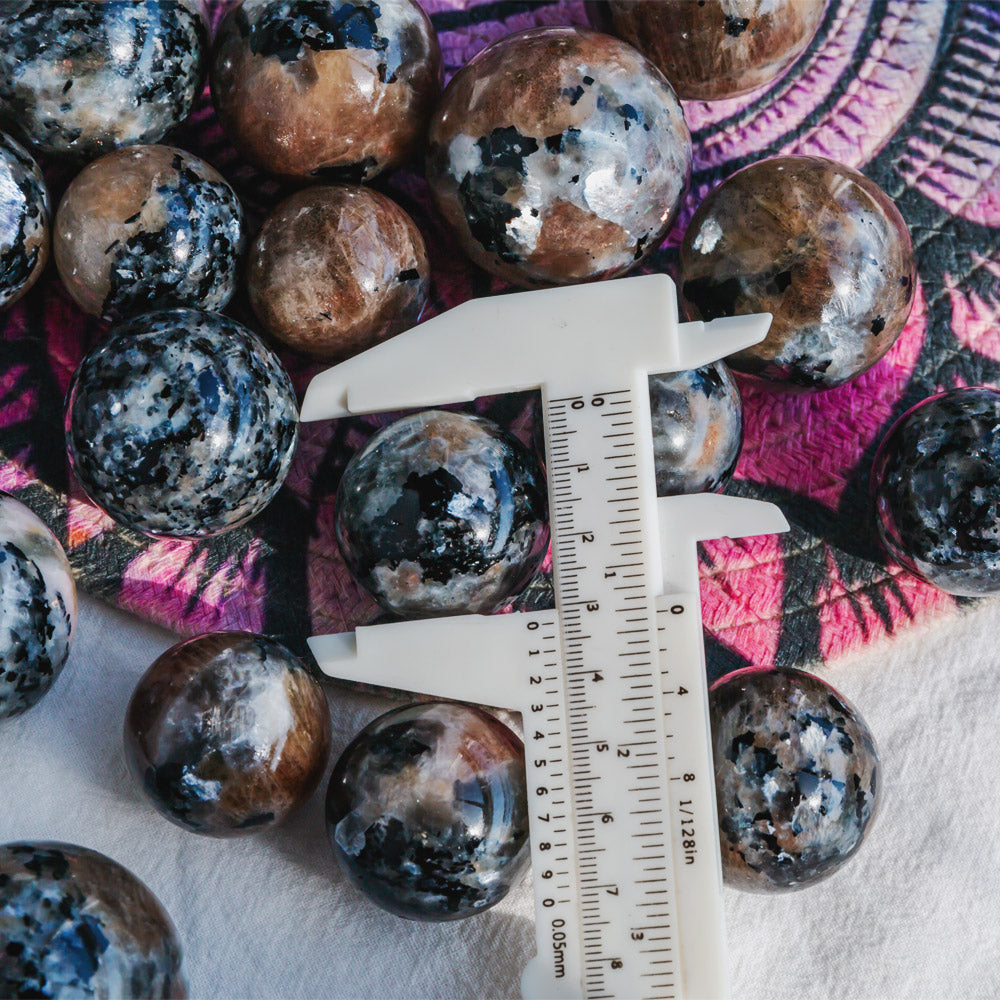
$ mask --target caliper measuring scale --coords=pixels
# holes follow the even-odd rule
[[[309,644],[322,670],[332,677],[521,711],[524,729],[537,948],[520,982],[525,1000],[724,997],[728,994],[718,834],[698,582],[697,541],[785,531],[788,523],[772,504],[717,494],[656,498],[648,387],[648,374],[697,368],[764,339],[771,317],[751,316],[678,324],[674,283],[662,274],[472,300],[317,376],[309,387],[300,414],[304,422],[393,409],[421,408],[528,388],[541,391],[547,462],[555,609],[495,616],[468,615],[361,627],[353,633],[312,637]]]

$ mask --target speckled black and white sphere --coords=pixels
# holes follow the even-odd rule
[[[377,718],[345,749],[332,774],[326,801],[327,829],[335,854],[353,883],[378,905],[399,916],[422,921],[447,921],[475,915],[502,900],[528,866],[528,824],[523,745],[509,729],[482,710],[455,703],[432,702],[401,708]]]
[[[239,632],[203,634],[165,650],[141,678],[128,705],[124,730],[126,757],[131,772],[157,810],[170,821],[190,831],[220,838],[248,834],[281,822],[312,794],[322,775],[329,754],[330,720],[325,693],[303,664],[281,644],[265,636]]]
[[[739,390],[725,363],[716,362],[697,369],[649,376],[649,383],[657,493],[662,496],[720,491],[727,485],[739,459],[743,438],[743,411]]]
[[[490,613],[500,609],[530,582],[546,553],[548,536],[545,476],[538,461],[520,442],[486,419],[464,414],[431,410],[406,417],[381,430],[347,465],[339,487],[336,506],[336,536],[345,561],[357,579],[388,611],[407,619],[465,613]]]
[[[150,890],[128,870],[99,852],[70,844],[50,842],[19,842],[0,845],[0,996],[62,999],[137,997],[153,1000],[182,1000],[187,994],[183,975],[181,947],[168,914]]]
[[[0,309],[12,304],[30,289],[48,260],[50,231],[50,200],[45,181],[40,169],[29,154],[9,136],[0,131]]]
[[[45,523],[28,508],[7,494],[0,492],[0,719],[20,714],[35,705],[48,691],[66,663],[75,629],[77,607],[75,587],[69,564],[61,545]]]
[[[155,309],[186,306],[219,311],[228,303],[236,287],[238,265],[244,242],[242,207],[235,192],[216,170],[194,155],[172,147],[153,145],[117,150],[88,165],[71,183],[58,207],[53,234],[54,258],[64,285],[84,312],[112,321]]]
[[[226,316],[189,309],[173,309],[143,315],[116,326],[106,340],[83,359],[72,380],[66,410],[67,444],[72,467],[90,499],[122,524],[149,535],[191,538],[209,536],[237,527],[259,513],[279,490],[292,460],[298,429],[296,400],[291,382],[277,358],[254,334]]]
[[[872,493],[881,537],[892,559],[933,585],[954,595],[977,597],[1000,592],[1000,390],[972,386],[944,392],[918,403],[900,418],[881,442],[872,471]]]
[[[433,117],[428,138],[427,176],[436,204],[471,260],[502,278],[523,285],[563,284],[621,275],[660,244],[674,218],[692,165],[690,137],[678,99],[660,71],[628,44],[610,36],[574,27],[546,27],[510,34],[479,53],[451,79]]]
[[[198,0],[147,0],[143,2],[78,2],[74,0],[7,0],[0,7],[0,114],[24,141],[43,153],[92,158],[119,146],[158,141],[167,130],[185,120],[205,78],[208,30]]]
[[[790,890],[804,887],[836,871],[857,851],[877,810],[882,779],[878,755],[871,733],[855,708],[822,679],[799,670],[746,668],[723,677],[709,691],[716,787],[724,877],[729,884],[752,891]]]

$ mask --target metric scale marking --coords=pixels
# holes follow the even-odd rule
[[[781,512],[770,504],[713,494],[656,499],[647,374],[695,368],[761,340],[770,324],[766,315],[678,325],[673,282],[658,275],[474,300],[316,376],[302,405],[303,421],[436,404],[531,388],[541,389],[545,431],[556,609],[490,617],[471,615],[364,627],[351,634],[314,637],[309,643],[324,673],[343,679],[518,710],[523,716],[538,950],[521,979],[526,999],[725,997],[727,974],[721,903],[721,877],[698,588],[697,540],[787,531]]]

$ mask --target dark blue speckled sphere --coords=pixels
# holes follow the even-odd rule
[[[244,242],[242,206],[235,192],[215,169],[194,155],[167,145],[146,145],[114,151],[85,167],[70,184],[58,207],[53,230],[53,253],[62,282],[83,311],[112,321],[156,309],[186,306],[212,311],[223,309],[234,294]]]
[[[91,500],[124,525],[154,536],[193,538],[213,535],[239,526],[263,510],[281,486],[292,460],[298,431],[296,398],[289,378],[276,357],[253,333],[227,317],[188,308],[149,313],[115,327],[107,339],[83,359],[72,380],[65,415],[69,458],[79,481]]]
[[[743,409],[739,389],[727,366],[720,361],[692,370],[650,375],[649,384],[657,493],[662,496],[720,491],[729,483],[739,458],[743,440]]]
[[[45,154],[92,158],[119,146],[155,141],[187,117],[205,78],[208,29],[198,0],[146,0],[142,3],[124,2],[81,3],[76,0],[6,0],[0,8],[0,114],[24,141]]]
[[[7,494],[0,492],[0,719],[20,714],[35,705],[49,690],[66,663],[75,629],[77,608],[75,586],[69,563],[60,544],[47,525],[28,508]]]
[[[956,596],[981,596],[1000,592],[1000,390],[975,387],[953,389],[920,402],[898,420],[880,444],[872,472],[872,492],[880,535],[892,559],[931,584]]]
[[[877,810],[881,785],[881,767],[872,734],[856,710],[825,681],[807,672],[789,669],[746,668],[727,675],[710,688],[710,708],[723,871],[727,883],[752,892],[799,889],[835,872],[857,851]]]
[[[0,131],[0,309],[11,305],[30,289],[48,260],[50,231],[50,199],[42,172],[29,154],[8,136]]]
[[[55,999],[141,997],[151,1000],[181,1000],[186,994],[180,945],[169,917],[152,892],[129,871],[103,854],[79,846],[49,842],[25,842],[0,845],[0,996],[50,998]]]
[[[357,579],[388,612],[407,618],[467,613],[491,613],[503,607],[531,581],[545,555],[549,536],[544,474],[538,461],[522,444],[489,420],[464,414],[431,410],[406,417],[381,430],[347,465],[339,487],[336,510],[336,536],[345,561]]]
[[[475,915],[501,901],[528,866],[528,824],[523,745],[512,732],[484,711],[456,703],[431,702],[394,710],[371,722],[345,750],[332,773],[326,801],[327,827],[334,853],[354,884],[382,908],[405,918],[426,921],[448,921]]]

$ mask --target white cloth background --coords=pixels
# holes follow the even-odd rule
[[[470,920],[444,925],[410,923],[383,913],[352,888],[332,861],[322,822],[323,785],[303,811],[283,828],[236,840],[218,841],[187,833],[160,818],[134,785],[123,762],[121,732],[124,710],[136,679],[173,637],[87,598],[82,601],[80,634],[67,669],[47,698],[28,714],[0,725],[0,841],[54,838],[105,851],[149,884],[172,915],[183,942],[191,995],[194,1000],[257,998],[516,998],[520,970],[533,949],[531,897],[527,880],[493,911]],[[874,732],[882,753],[885,795],[882,812],[856,859],[829,881],[795,894],[774,897],[726,892],[733,990],[735,1000],[890,998],[925,1000],[1000,996],[1000,825],[1000,604],[991,601],[956,623],[910,635],[838,665],[828,677],[860,708]],[[330,688],[335,757],[352,736],[390,703]]]

